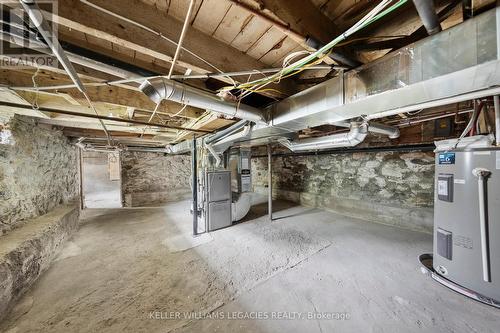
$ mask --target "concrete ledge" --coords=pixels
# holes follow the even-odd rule
[[[144,192],[128,193],[124,193],[124,207],[141,207],[148,206],[157,205],[170,202],[179,201],[187,199],[191,197],[191,193],[189,189],[184,189],[180,190],[176,190],[159,192]]]
[[[13,230],[4,236],[0,236],[0,320],[5,316],[19,298],[26,292],[42,273],[47,269],[54,258],[57,251],[65,240],[78,228],[79,208],[77,204],[60,205],[47,214],[26,222],[23,226]]]

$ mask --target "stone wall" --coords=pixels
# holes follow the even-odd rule
[[[157,153],[141,152],[123,152],[121,156],[122,187],[124,204],[125,207],[132,207],[156,205],[171,201],[181,200],[190,197],[191,191],[189,183],[190,177],[191,161],[190,156],[184,155],[166,155]]]
[[[420,231],[431,232],[433,221],[434,154],[430,152],[381,152],[373,153],[363,152],[319,155],[275,157],[273,161],[273,196],[297,202],[304,205],[328,209],[345,215],[381,223],[400,226]],[[253,158],[252,165],[253,183],[256,191],[262,191],[267,185],[267,158]]]
[[[3,129],[0,144],[0,235],[21,224],[24,220],[45,214],[61,204],[77,199],[79,194],[78,151],[60,131],[45,125],[38,125],[33,118],[20,116],[16,116],[9,121],[8,129]]]

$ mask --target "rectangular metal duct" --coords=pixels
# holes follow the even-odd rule
[[[261,126],[252,133],[252,137],[288,132],[294,132],[310,127],[355,118],[363,115],[371,119],[383,116],[466,100],[475,97],[489,96],[500,92],[500,67],[499,54],[500,8],[496,8],[456,26],[417,42],[390,54],[376,61],[346,73],[288,98],[270,107],[273,118],[269,128]]]

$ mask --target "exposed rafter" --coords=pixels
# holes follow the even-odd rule
[[[57,24],[78,32],[83,33],[94,38],[112,43],[122,48],[168,62],[172,62],[172,56],[175,51],[175,46],[161,38],[157,34],[147,31],[128,22],[99,11],[77,0],[60,0],[58,14],[56,18]],[[223,71],[231,71],[245,69],[261,69],[267,67],[258,61],[218,40],[191,27],[186,36],[185,47]],[[163,35],[176,41],[182,28],[182,23],[174,18],[165,15],[154,8],[136,0],[132,1],[127,6],[123,6],[123,1],[115,0],[93,0],[92,2],[115,13],[119,14],[144,25],[153,27]],[[201,73],[211,72],[214,70],[198,59],[188,54],[184,53],[179,62],[179,67]],[[293,84],[290,80],[279,84],[278,90],[282,91],[285,95],[293,92]],[[138,10],[130,11],[131,6]]]

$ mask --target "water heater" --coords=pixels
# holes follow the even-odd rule
[[[492,146],[490,137],[478,137],[464,138],[459,145],[446,141],[437,143],[436,158],[434,230],[433,260],[432,265],[435,272],[453,289],[492,305],[500,306],[500,148]]]

